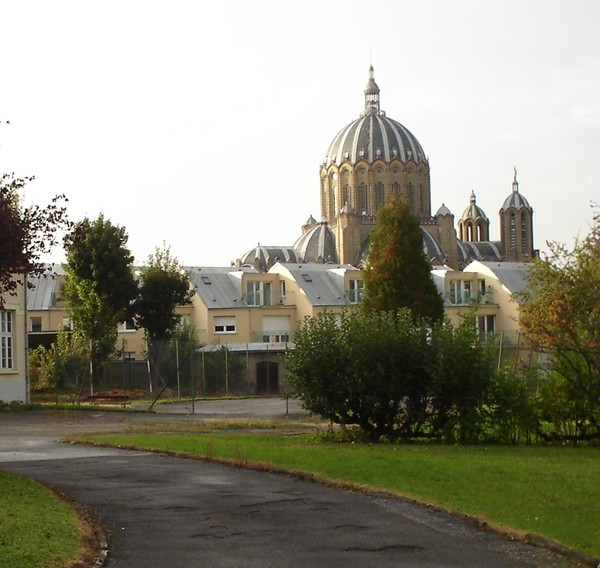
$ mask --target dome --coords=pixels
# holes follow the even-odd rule
[[[476,197],[474,192],[472,190],[470,200],[470,205],[464,210],[460,219],[465,220],[471,219],[472,220],[482,219],[488,222],[488,219],[485,213],[476,203]]]
[[[511,208],[517,209],[525,208],[529,210],[533,210],[532,209],[527,200],[523,195],[519,193],[519,188],[517,178],[517,171],[515,167],[514,174],[514,178],[512,186],[512,192],[505,200],[502,206],[501,211],[505,211]]]
[[[271,266],[277,262],[288,263],[297,263],[296,251],[291,247],[262,246],[259,244],[244,254],[238,261],[239,266],[250,265],[258,270],[267,271]]]
[[[398,122],[386,116],[379,106],[379,90],[373,78],[373,66],[369,69],[370,77],[365,90],[365,110],[360,117],[343,128],[335,137],[328,148],[324,162],[325,167],[331,164],[340,164],[345,161],[353,163],[364,160],[371,164],[380,158],[388,163],[397,158],[404,163],[412,161],[418,164],[427,161],[424,151],[417,139],[408,129]]]
[[[436,216],[452,216],[452,214],[448,207],[447,207],[443,202],[441,206],[436,213]]]
[[[297,262],[337,262],[337,255],[334,234],[326,222],[320,222],[300,237],[294,245],[295,252],[300,260]]]

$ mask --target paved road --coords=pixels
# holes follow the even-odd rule
[[[325,487],[284,475],[277,475],[152,454],[63,444],[56,439],[67,432],[122,430],[157,420],[173,422],[191,419],[184,415],[133,415],[102,412],[59,415],[33,412],[0,415],[0,469],[21,473],[58,488],[70,497],[90,508],[106,528],[110,545],[106,566],[123,568],[216,567],[272,568],[469,567],[502,568],[550,567],[563,568],[572,565],[546,551],[481,532],[446,515],[422,506]]]

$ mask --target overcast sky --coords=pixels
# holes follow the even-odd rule
[[[600,202],[600,1],[592,0],[327,1],[110,1],[0,1],[0,171],[37,177],[28,187],[24,201],[44,205],[57,193],[66,193],[72,220],[103,215],[128,230],[130,248],[140,264],[164,241],[183,265],[226,266],[255,245],[292,245],[309,215],[319,218],[319,166],[334,135],[362,112],[370,62],[381,91],[381,109],[412,131],[430,159],[433,213],[445,202],[458,220],[473,190],[491,222],[491,238],[499,239],[498,210],[510,191],[515,165],[521,190],[534,209],[535,247],[544,249],[548,239],[572,245],[574,236],[588,234],[592,216],[591,201]],[[52,259],[64,259],[59,249]]]

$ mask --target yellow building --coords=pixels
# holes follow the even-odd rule
[[[278,391],[280,381],[284,376],[282,355],[293,341],[296,329],[303,319],[326,310],[338,313],[362,300],[363,283],[361,271],[348,265],[308,263],[304,264],[276,262],[268,271],[264,272],[248,266],[238,267],[186,267],[194,293],[191,303],[176,309],[182,321],[191,325],[206,354],[226,347],[230,352],[243,354],[247,361],[248,382],[256,386],[252,390],[258,394]],[[33,287],[29,300],[28,329],[31,347],[51,344],[59,332],[72,330],[68,307],[61,298],[61,290],[64,285],[65,274],[59,270],[54,274],[30,280]],[[116,358],[131,361],[145,361],[147,348],[143,330],[122,324],[118,331]]]
[[[461,271],[455,271],[447,267],[434,269],[432,272],[438,291],[443,296],[445,315],[455,325],[460,324],[465,317],[472,318],[480,333],[484,337],[493,334],[500,335],[507,344],[514,345],[518,344],[520,331],[519,314],[519,305],[514,295],[526,288],[529,280],[529,271],[532,265],[526,262],[496,262],[474,261]]]
[[[29,397],[27,379],[27,335],[25,327],[26,307],[26,290],[24,286],[18,285],[15,295],[4,294],[2,298],[4,304],[0,308],[0,401],[7,402],[16,402],[27,403]]]

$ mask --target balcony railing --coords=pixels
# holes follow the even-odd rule
[[[446,294],[444,299],[447,304],[454,305],[470,305],[495,304],[493,291],[488,291],[484,293],[479,292],[475,293],[466,290],[464,291],[451,291]]]
[[[243,299],[247,306],[251,307],[288,306],[294,305],[294,300],[295,296],[293,292],[288,292],[284,294],[272,291],[266,294],[262,291],[257,291],[243,294]]]
[[[345,295],[349,302],[353,304],[358,303],[363,300],[364,292],[364,288],[357,288],[353,289],[347,289]]]
[[[252,341],[258,343],[272,343],[283,344],[291,342],[293,339],[293,335],[291,331],[281,330],[267,330],[260,332],[252,332]]]

